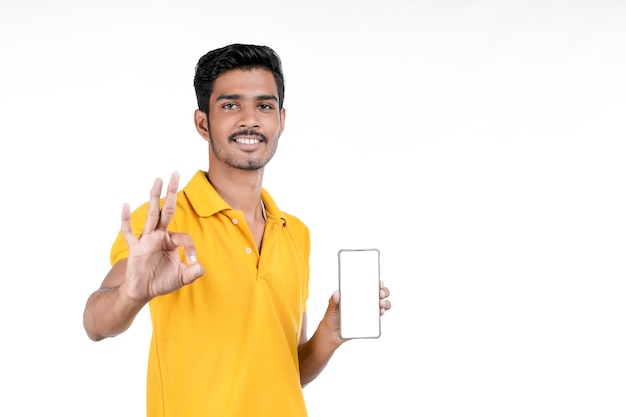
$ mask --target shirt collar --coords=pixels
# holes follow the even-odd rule
[[[232,209],[222,198],[213,187],[208,180],[205,171],[198,170],[183,190],[184,193],[194,210],[200,217],[209,217],[219,212]],[[286,226],[286,217],[266,190],[262,187],[261,192],[261,198],[265,206],[268,220],[272,220],[281,222]]]

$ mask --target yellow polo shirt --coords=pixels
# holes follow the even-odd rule
[[[260,255],[241,211],[231,209],[209,183],[204,172],[199,170],[182,191],[178,192],[176,213],[169,227],[169,231],[189,233],[195,243],[199,262],[204,266],[205,274],[193,283],[174,292],[151,300],[149,304],[152,323],[152,337],[148,364],[147,411],[148,417],[255,417],[298,417],[307,415],[300,381],[297,347],[308,294],[310,240],[308,227],[295,217],[281,211],[266,190],[262,190],[261,197],[266,208],[267,220]],[[111,264],[128,256],[127,245],[120,233],[111,250]],[[134,232],[140,235],[148,208],[147,202],[132,213],[131,222]]]

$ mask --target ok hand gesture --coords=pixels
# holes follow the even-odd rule
[[[147,302],[154,297],[172,292],[194,281],[204,273],[202,265],[198,264],[195,246],[190,236],[185,233],[175,233],[167,231],[168,226],[175,213],[179,178],[179,174],[175,172],[171,175],[162,207],[160,207],[160,198],[163,182],[160,178],[156,179],[151,190],[148,210],[142,234],[138,237],[132,231],[130,221],[130,208],[128,204],[123,205],[121,220],[121,231],[128,245],[129,253],[126,268],[125,278],[128,295],[133,299]],[[183,249],[187,263],[181,261],[178,247]]]

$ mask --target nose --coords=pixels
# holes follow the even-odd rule
[[[241,108],[240,114],[239,127],[244,128],[252,129],[260,127],[260,121],[258,117],[258,113],[254,105],[246,105]]]

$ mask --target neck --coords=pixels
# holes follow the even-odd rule
[[[222,175],[209,168],[207,178],[219,195],[235,210],[241,210],[247,213],[253,213],[260,209],[260,196],[262,185],[262,180],[263,174],[262,170],[252,171],[241,171],[234,175]]]

